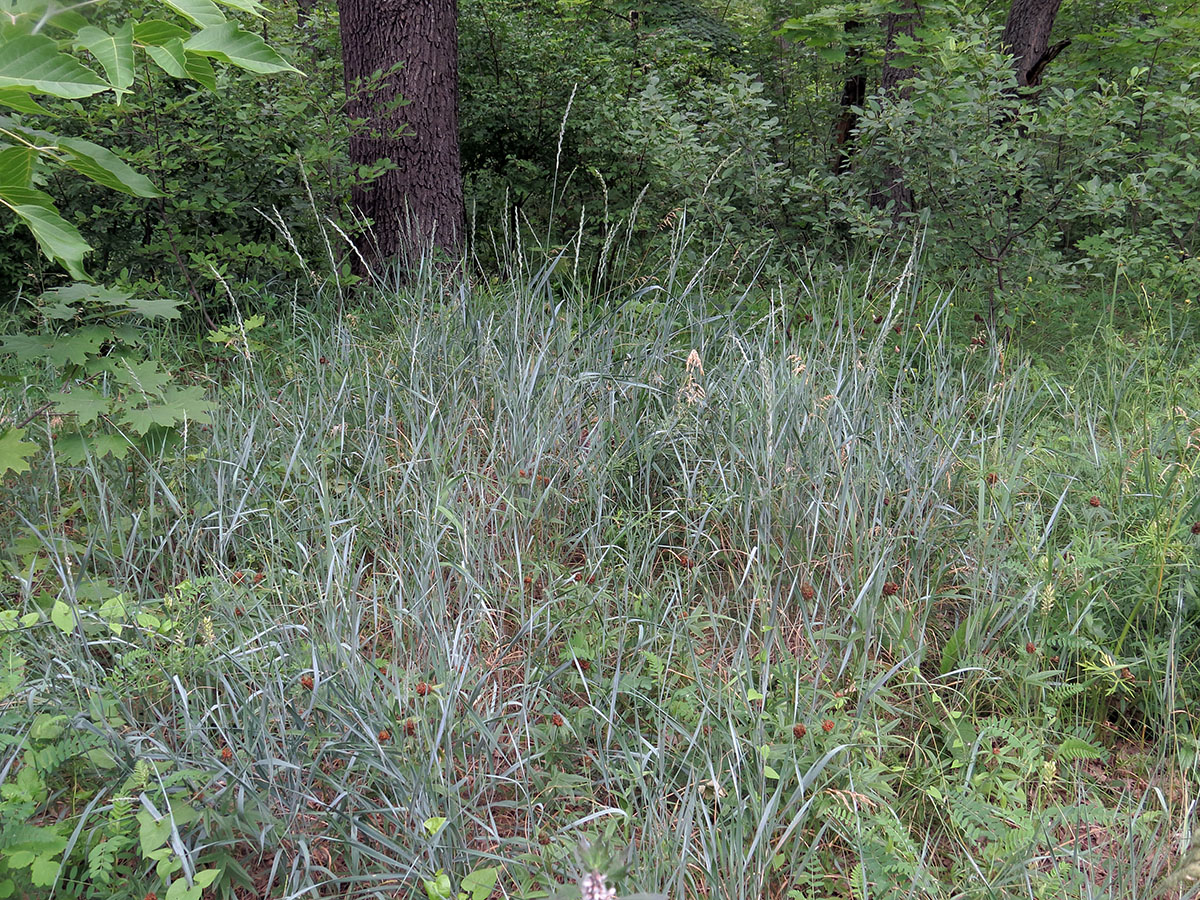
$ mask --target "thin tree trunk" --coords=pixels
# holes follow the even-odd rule
[[[1049,38],[1062,0],[1012,0],[1001,41],[1002,48],[1013,55],[1019,88],[1035,88],[1040,84],[1045,68],[1071,41],[1065,40],[1050,47]]]
[[[458,131],[457,0],[338,0],[348,119],[355,122],[350,139],[350,159],[355,166],[370,166],[389,159],[395,166],[367,184],[354,184],[351,199],[356,213],[373,224],[373,232],[358,242],[358,249],[368,265],[398,258],[407,266],[432,244],[456,255],[464,238],[465,220]]]

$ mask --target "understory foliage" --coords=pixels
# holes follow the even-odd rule
[[[446,291],[432,276],[365,309],[276,322],[267,341],[220,344],[189,366],[209,384],[210,423],[125,458],[36,456],[32,472],[5,480],[4,611],[0,613],[1,891],[18,895],[232,897],[244,886],[264,895],[486,897],[496,883],[512,896],[537,897],[579,877],[583,844],[618,891],[740,897],[965,896],[1141,896],[1170,869],[1194,818],[1181,786],[1197,776],[1197,722],[1184,699],[1200,690],[1198,363],[1185,337],[1153,319],[1136,346],[1104,327],[1069,350],[1076,365],[1053,370],[1025,359],[987,330],[959,331],[948,296],[923,292],[911,266],[891,284],[812,274],[801,297],[746,292],[722,315],[702,279],[651,278],[604,306],[513,258],[505,283]]]

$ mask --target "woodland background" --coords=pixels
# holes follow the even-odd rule
[[[468,0],[440,6],[456,32],[462,231],[393,252],[358,200],[407,168],[388,156],[352,156],[352,139],[401,140],[373,131],[378,113],[402,126],[433,106],[388,92],[396,68],[346,88],[338,6],[315,0],[268,11],[252,0],[99,3],[65,10],[14,0],[0,7],[0,775],[0,897],[571,897],[594,871],[626,897],[1192,897],[1200,866],[1192,845],[1200,748],[1200,373],[1194,324],[1200,291],[1200,12],[1193,3],[889,0],[850,3],[579,0]],[[1026,14],[1047,24],[1032,77],[1006,34]],[[358,16],[420,14],[423,4],[342,2]]]

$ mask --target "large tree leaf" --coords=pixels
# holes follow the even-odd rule
[[[62,368],[69,364],[82,365],[95,356],[105,341],[111,339],[111,329],[100,326],[88,326],[63,335],[39,335],[17,334],[0,337],[0,349],[7,353],[12,353],[21,362],[47,362],[56,368]]]
[[[86,461],[90,457],[101,458],[110,454],[118,460],[125,458],[133,447],[132,443],[120,433],[101,433],[85,435],[78,432],[71,432],[60,435],[55,442],[56,456],[69,464],[78,465]]]
[[[226,18],[219,8],[209,0],[163,0],[164,4],[173,9],[198,26],[202,28],[219,25],[226,22]]]
[[[30,205],[39,206],[50,211],[54,210],[53,198],[48,194],[35,188],[4,184],[0,181],[0,204],[9,206],[24,205]]]
[[[216,75],[211,63],[208,58],[197,53],[186,53],[186,63],[187,77],[195,81],[210,91],[216,91]]]
[[[149,318],[170,319],[180,319],[179,300],[167,297],[137,297],[121,289],[92,284],[78,283],[44,291],[39,302],[39,311],[42,316],[55,320],[71,319],[79,314],[79,303],[93,303],[109,307],[115,310],[127,310]]]
[[[4,106],[25,114],[49,114],[49,110],[39,104],[30,97],[27,91],[15,88],[0,88],[0,106]]]
[[[111,407],[111,400],[93,389],[77,385],[72,391],[55,395],[51,399],[58,412],[76,416],[78,424],[87,425],[108,413]]]
[[[89,277],[82,266],[83,256],[92,249],[82,237],[76,228],[59,215],[46,195],[39,191],[0,184],[0,204],[8,207],[31,231],[45,255],[62,263],[71,276],[86,281]]]
[[[149,45],[145,47],[146,52],[157,65],[165,72],[172,77],[181,79],[189,77],[186,56],[181,39],[175,38],[160,46]]]
[[[162,196],[147,177],[136,171],[111,151],[92,142],[77,138],[60,138],[56,139],[60,148],[68,153],[68,158],[63,160],[65,164],[98,183],[116,190],[146,198]]]
[[[128,21],[116,33],[111,34],[93,26],[86,26],[80,29],[76,35],[76,43],[89,51],[101,63],[109,82],[115,90],[118,105],[135,78],[133,43],[133,23]]]
[[[186,41],[183,47],[190,52],[203,55],[259,74],[268,74],[286,71],[298,72],[258,36],[242,29],[236,22],[226,22],[220,25],[203,28]]]
[[[255,15],[261,18],[264,7],[256,0],[218,0],[216,1],[225,6],[241,10]]]
[[[107,89],[109,85],[95,73],[70,56],[59,52],[55,41],[42,34],[29,34],[7,40],[0,45],[0,88],[13,87],[35,93],[47,94],[68,99],[77,99],[93,95]]]
[[[191,35],[187,30],[173,23],[155,19],[151,19],[135,24],[134,29],[134,39],[140,44],[145,45],[162,46],[174,40],[184,41]]]
[[[22,428],[9,428],[0,435],[0,477],[4,476],[10,471],[18,474],[31,469],[26,459],[33,455],[38,449],[36,444],[21,440],[27,431]]]
[[[0,185],[7,185],[19,188],[27,188],[31,185],[37,153],[34,148],[22,146],[11,146],[0,151]]]
[[[164,389],[171,380],[171,375],[161,368],[157,360],[138,360],[120,359],[112,362],[110,370],[116,380],[146,395],[161,396]]]

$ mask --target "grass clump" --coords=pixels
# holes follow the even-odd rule
[[[548,273],[449,292],[431,280],[386,296],[375,308],[280,323],[261,349],[213,358],[196,370],[217,409],[156,453],[67,465],[48,454],[30,475],[8,477],[0,714],[0,890],[33,896],[213,896],[542,897],[597,871],[621,894],[649,890],[675,897],[1148,896],[1192,829],[1198,728],[1187,702],[1197,687],[1198,364],[1184,336],[1147,333],[1134,345],[1105,330],[1066,374],[990,336],[966,342],[946,297],[925,295],[908,272],[885,289],[810,284],[801,310],[770,290],[721,314],[700,280],[651,282],[608,309],[557,287]]]

